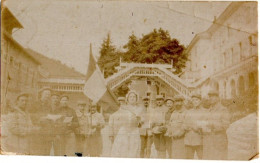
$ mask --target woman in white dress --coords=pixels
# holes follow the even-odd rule
[[[138,95],[135,91],[130,91],[126,96],[126,100],[127,104],[126,106],[122,106],[124,111],[122,114],[124,120],[122,123],[122,125],[119,130],[117,136],[116,136],[112,147],[111,154],[112,157],[120,157],[135,158],[139,157],[140,153],[140,144],[141,146],[139,130],[138,126],[140,120],[140,116],[142,112],[142,108],[137,105]]]

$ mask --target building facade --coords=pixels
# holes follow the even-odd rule
[[[2,46],[1,53],[1,105],[4,109],[6,105],[7,106],[14,104],[17,95],[21,92],[27,92],[35,95],[37,92],[37,85],[39,77],[38,68],[39,70],[40,63],[30,54],[17,42],[13,39],[12,34],[13,30],[18,28],[19,29],[23,28],[19,21],[13,15],[8,8],[3,8],[2,14],[1,33],[2,31],[1,42]]]
[[[258,42],[257,3],[255,2],[232,2],[226,9],[213,23],[204,33],[197,34],[191,42],[187,49],[189,56],[189,61],[187,62],[185,71],[181,77],[190,82],[195,82],[201,79],[210,79],[210,81],[201,88],[203,95],[206,95],[208,89],[216,89],[219,91],[222,98],[227,99],[243,94],[247,89],[257,84],[258,78]]]

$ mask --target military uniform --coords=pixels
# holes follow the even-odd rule
[[[61,151],[62,155],[73,156],[75,155],[75,150],[76,136],[79,132],[79,122],[75,111],[71,108],[67,106],[65,107],[60,107],[61,114],[62,116],[61,121],[62,119],[62,124],[60,132],[61,142],[62,142],[61,147]]]
[[[203,128],[203,159],[214,160],[223,160],[227,159],[227,147],[228,143],[227,140],[226,129],[228,128],[230,121],[229,117],[230,118],[228,110],[220,103],[218,103],[215,105],[210,107],[204,119],[206,124]]]
[[[186,110],[183,106],[182,108],[178,110],[174,110],[171,116],[169,124],[170,126],[169,136],[170,134],[172,137],[172,157],[175,159],[184,159],[185,157],[185,152],[184,137],[185,133],[184,126],[184,122]]]
[[[2,122],[2,143],[2,147],[1,148],[3,152],[11,152],[16,154],[29,155],[31,154],[31,134],[35,131],[30,118],[29,114],[25,111],[16,106],[15,108],[14,106],[13,112],[12,112],[5,116]]]
[[[51,107],[49,103],[45,103],[40,101],[35,103],[30,112],[33,125],[38,127],[39,128],[38,132],[36,132],[32,134],[33,138],[32,139],[33,143],[32,144],[32,154],[35,155],[50,155],[50,151],[52,146],[53,135],[52,130],[51,131],[52,126],[49,120],[46,119],[47,115],[50,113],[51,109]]]
[[[102,154],[103,146],[103,141],[101,133],[101,129],[103,128],[105,123],[103,115],[100,113],[97,112],[93,114],[90,114],[90,124],[91,128],[89,140],[88,143],[90,144],[88,144],[90,156],[100,156]]]
[[[168,157],[171,158],[172,158],[172,138],[170,134],[170,129],[169,129],[170,127],[169,122],[170,124],[170,120],[173,110],[168,110],[166,113],[165,118],[166,122],[167,130],[164,136],[165,136],[166,146],[166,150],[168,154]]]
[[[157,151],[157,157],[162,158],[166,158],[166,143],[164,133],[165,135],[166,128],[165,123],[166,125],[165,116],[165,115],[168,110],[166,106],[162,105],[160,106],[158,106],[153,109],[152,123],[153,139],[155,147]],[[163,99],[163,97],[159,95],[159,96],[155,97],[158,99]]]
[[[202,131],[199,125],[200,122],[204,115],[206,111],[207,110],[201,107],[200,107],[198,108],[194,108],[186,111],[185,122],[184,120],[184,125],[186,132],[184,139],[186,155],[186,159],[192,159],[194,158],[195,150],[199,159],[202,159],[203,146],[202,143]]]
[[[79,123],[79,132],[77,136],[77,143],[78,151],[76,152],[83,153],[81,154],[85,156],[89,155],[88,142],[88,138],[90,134],[91,129],[90,128],[90,120],[89,113],[76,112],[77,114],[78,119]]]
[[[153,136],[151,128],[151,123],[150,125],[152,118],[151,120],[152,113],[151,109],[148,105],[148,107],[143,109],[143,113],[141,115],[141,122],[142,124],[139,130],[140,133],[141,145],[140,157],[142,158],[147,157],[145,158],[149,158],[151,153],[151,148],[153,141]]]
[[[212,104],[205,115],[203,119],[205,121],[202,123],[203,139],[203,159],[212,160],[226,160],[227,158],[227,150],[228,145],[226,131],[229,126],[230,122],[230,116],[228,110],[221,104],[219,100],[214,104]],[[207,94],[211,97],[217,97],[218,99],[218,92],[213,90],[212,90]]]

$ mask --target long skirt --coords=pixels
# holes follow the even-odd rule
[[[141,144],[139,130],[138,128],[135,128],[131,130],[126,130],[125,126],[124,128],[123,126],[119,131],[114,141],[111,152],[111,157],[116,157],[135,158],[139,158],[140,156],[140,148]]]

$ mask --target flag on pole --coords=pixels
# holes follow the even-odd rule
[[[102,74],[92,53],[92,47],[90,44],[90,51],[88,68],[86,76],[86,82],[84,88],[84,94],[94,102],[92,103],[100,103],[108,105],[112,107],[118,107],[118,105],[117,100],[115,96],[112,92],[107,86],[104,78]]]

